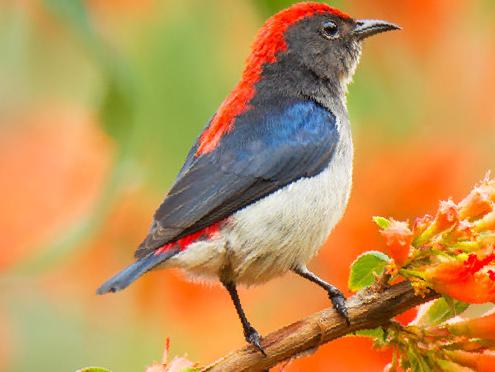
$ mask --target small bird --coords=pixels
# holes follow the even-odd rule
[[[323,288],[327,293],[335,309],[348,321],[345,298],[340,290],[308,270],[306,264],[317,252],[343,214],[349,198],[352,182],[353,146],[346,104],[347,89],[360,59],[362,42],[365,38],[382,32],[400,29],[397,25],[379,20],[355,20],[346,14],[323,3],[303,2],[294,5],[269,18],[257,34],[240,81],[214,114],[190,151],[170,191],[156,211],[148,234],[135,253],[136,261],[106,282],[97,290],[98,294],[122,290],[148,271],[159,268],[180,268],[195,277],[203,279],[219,279],[229,293],[241,322],[246,341],[264,354],[261,337],[245,316],[237,291],[237,286],[259,284],[291,271]]]

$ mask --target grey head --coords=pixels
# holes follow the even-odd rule
[[[323,100],[328,101],[328,95],[343,97],[355,71],[360,59],[363,41],[369,37],[380,33],[400,29],[400,27],[392,23],[380,20],[355,20],[340,12],[330,12],[318,13],[305,17],[289,26],[285,32],[284,37],[287,47],[284,51],[279,53],[276,63],[264,65],[263,76],[259,84],[259,90],[277,94],[286,94],[310,97],[319,101]]]

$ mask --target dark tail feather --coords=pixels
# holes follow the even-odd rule
[[[155,267],[178,253],[178,250],[173,249],[157,255],[153,252],[141,258],[123,270],[118,273],[98,288],[96,294],[101,295],[110,292],[115,292],[124,289],[141,276]]]

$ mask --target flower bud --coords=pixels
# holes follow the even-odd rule
[[[461,365],[472,369],[478,372],[491,372],[494,370],[495,362],[495,353],[491,351],[486,351],[482,353],[476,353],[463,351],[459,350],[453,351],[446,351],[446,353],[451,360],[456,363]]]
[[[388,249],[389,256],[393,258],[398,265],[401,266],[405,263],[409,255],[410,250],[413,236],[413,234],[409,227],[407,223],[398,221],[392,220],[390,225],[386,228],[380,231],[382,235],[385,239],[386,245]]]
[[[495,340],[495,313],[493,313],[479,318],[467,319],[457,322],[449,324],[446,327],[450,333],[459,336],[467,336],[471,338],[478,338],[482,339]]]
[[[444,201],[440,202],[440,206],[434,221],[433,224],[435,227],[435,232],[441,232],[446,230],[458,223],[460,219],[459,216],[458,206],[451,200],[447,200],[449,201]]]
[[[469,218],[473,218],[485,215],[493,210],[493,202],[491,201],[489,196],[483,187],[476,187],[468,196],[459,203],[459,214],[461,219]]]
[[[492,253],[480,260],[475,254],[470,254],[466,260],[450,259],[448,261],[426,268],[424,276],[433,289],[440,293],[464,302],[473,304],[478,303],[495,302],[495,282],[492,278],[494,274],[490,274],[493,269],[486,266],[495,260],[495,255]]]

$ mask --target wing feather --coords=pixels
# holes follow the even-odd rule
[[[335,116],[317,103],[307,100],[287,100],[286,102],[254,108],[236,120],[236,128],[222,138],[220,146],[213,151],[195,158],[191,151],[175,183],[162,204],[155,213],[153,224],[148,235],[136,252],[136,257],[141,257],[162,246],[205,228],[228,217],[238,211],[289,184],[304,177],[313,177],[326,168],[333,156],[339,136]]]

